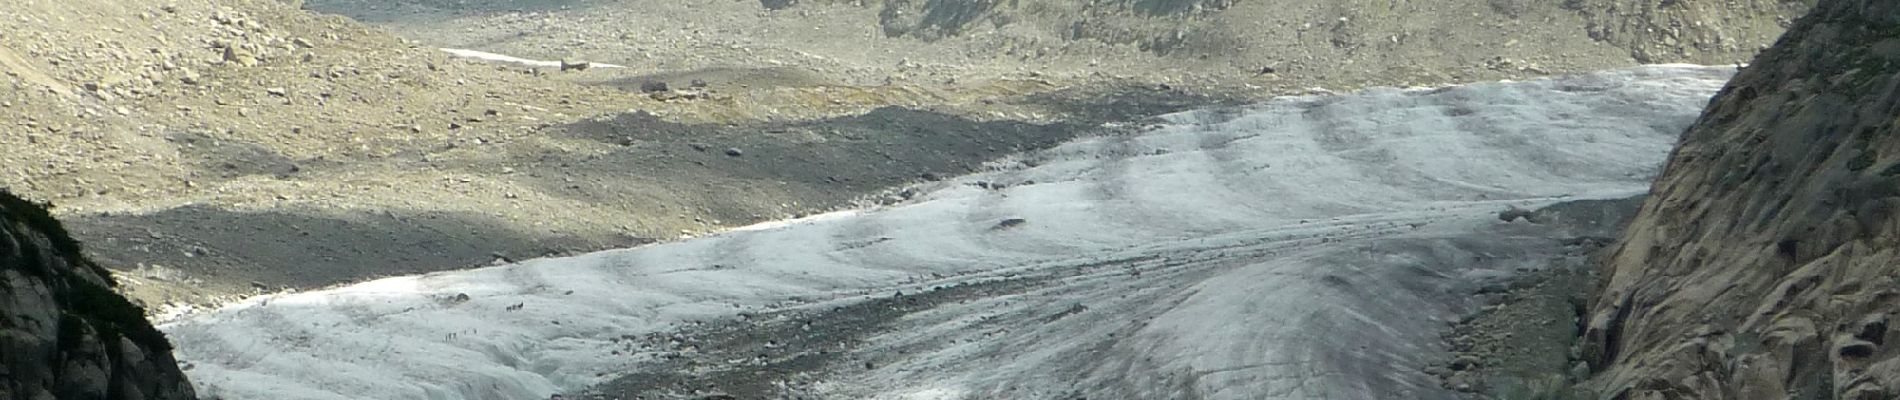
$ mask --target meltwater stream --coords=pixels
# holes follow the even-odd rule
[[[849,364],[826,366],[809,389],[826,398],[953,399],[1301,399],[1454,398],[1420,369],[1444,354],[1438,338],[1448,319],[1473,308],[1472,286],[1537,266],[1558,250],[1559,231],[1497,221],[1495,212],[1508,206],[1642,194],[1680,134],[1732,72],[1730,68],[1669,65],[1531,81],[1412,90],[1378,89],[1349,95],[1287,97],[1252,106],[1168,114],[1160,127],[1139,134],[1086,138],[1004,162],[1009,168],[936,182],[906,204],[779,223],[686,241],[481,269],[385,279],[329,290],[261,297],[164,325],[202,395],[225,399],[537,399],[577,391],[656,366],[693,348],[629,348],[623,339],[689,330],[695,321],[725,321],[786,310],[821,310],[968,283],[1010,281],[1014,289],[932,306],[885,322],[886,328],[842,339]]]

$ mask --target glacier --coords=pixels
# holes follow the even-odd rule
[[[1643,194],[1678,138],[1735,69],[1728,67],[1654,65],[1547,79],[1278,98],[1264,103],[1166,114],[1136,132],[1095,135],[993,163],[991,171],[916,185],[913,198],[901,203],[760,225],[689,240],[479,269],[383,279],[324,290],[262,296],[162,324],[203,396],[226,399],[541,399],[594,387],[693,350],[628,348],[625,338],[688,331],[700,324],[788,312],[823,313],[850,305],[978,285],[1002,287],[903,314],[868,334],[843,339],[848,364],[827,367],[812,390],[823,397],[932,400],[1012,398],[1297,399],[1458,398],[1421,370],[1446,354],[1439,336],[1450,321],[1478,306],[1472,288],[1548,264],[1570,232],[1537,224],[1500,222],[1495,213],[1506,208]]]

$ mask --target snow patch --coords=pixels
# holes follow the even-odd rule
[[[560,61],[548,61],[527,59],[499,54],[474,50],[446,48],[439,49],[456,57],[472,59],[482,61],[517,64],[532,67],[562,68],[564,64]],[[597,62],[588,64],[590,68],[627,68],[624,66]]]

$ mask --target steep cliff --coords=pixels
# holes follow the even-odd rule
[[[1893,399],[1900,384],[1900,250],[1900,132],[1895,131],[1900,102],[1900,5],[1892,0],[1823,0],[1725,88],[1683,140],[1607,267],[1610,277],[1591,311],[1583,346],[1584,355],[1600,373],[1594,382],[1608,399]]]
[[[108,271],[82,257],[78,245],[42,207],[0,191],[0,399],[40,400],[63,399],[158,400],[195,398],[193,390],[177,366],[165,337],[144,319],[142,311],[114,292]]]

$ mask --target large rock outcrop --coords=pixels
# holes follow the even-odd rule
[[[1644,63],[1685,62],[1708,64],[1725,64],[1745,61],[1786,29],[1790,21],[1808,10],[1815,0],[1565,0],[1561,6],[1580,12],[1587,22],[1586,31],[1591,38],[1627,49],[1634,60]],[[1521,2],[1525,0],[1488,0],[1495,5]]]
[[[1594,381],[1607,399],[1894,399],[1900,392],[1900,222],[1900,79],[1900,2],[1889,0],[1823,0],[1725,88],[1683,140],[1608,265],[1609,280],[1591,311],[1582,352],[1600,374]]]
[[[113,291],[109,272],[83,257],[77,244],[42,207],[0,190],[0,399],[17,400],[189,400],[196,396],[174,359],[168,341],[144,317],[143,311]]]

